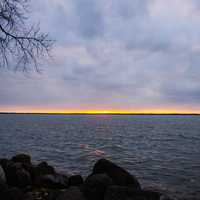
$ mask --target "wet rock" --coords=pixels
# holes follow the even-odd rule
[[[107,190],[105,194],[105,196],[104,200],[132,200],[130,199],[139,200],[160,200],[161,194],[157,192],[151,191],[136,190],[130,187],[122,186],[110,186]]]
[[[84,183],[83,189],[84,195],[88,198],[86,199],[93,200],[102,200],[104,199],[104,195],[106,190],[109,186],[113,184],[112,180],[108,175],[104,174],[95,174],[93,175],[89,175],[91,176],[87,177]]]
[[[6,183],[6,178],[4,170],[0,164],[0,180]]]
[[[70,176],[69,179],[69,186],[79,186],[83,184],[83,179],[81,175],[72,175],[74,176]]]
[[[36,179],[35,183],[38,187],[42,187],[56,189],[60,189],[67,188],[68,186],[68,177],[64,175],[58,174],[47,174],[49,175],[44,175],[40,176]]]
[[[71,187],[66,190],[62,192],[57,196],[56,200],[85,200],[84,196],[83,195],[78,187]],[[92,199],[95,200],[97,199]]]
[[[21,163],[16,163],[10,162],[6,168],[6,170],[5,171],[8,185],[12,186],[21,187],[25,187],[29,185],[31,185],[32,181],[31,182],[31,177],[28,171],[27,171],[23,168]]]
[[[139,189],[141,189],[141,187],[137,179],[132,175],[124,169],[118,166],[110,161],[109,161],[105,159],[99,159],[101,160],[97,161],[93,169],[93,174],[105,173],[106,174],[110,177],[111,177],[114,182],[116,185],[125,186],[130,186],[138,190]]]
[[[25,154],[19,154],[17,155],[13,157],[12,157],[11,161],[16,162],[22,163],[25,164],[31,164],[31,157],[29,155]]]

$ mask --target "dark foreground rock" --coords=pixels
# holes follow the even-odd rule
[[[43,175],[54,174],[55,174],[55,169],[46,162],[42,162],[40,163],[34,168],[33,169],[33,176],[36,177]]]
[[[94,166],[93,170],[93,174],[97,174],[104,173],[108,175],[108,176],[112,178],[113,182],[117,185],[124,186],[129,186],[140,191],[141,187],[137,179],[132,175],[124,169],[118,166],[110,161],[109,161],[105,159],[100,159]]]
[[[94,166],[92,173],[84,180],[81,175],[68,176],[64,174],[56,172],[56,170],[46,162],[42,162],[38,164],[33,164],[29,155],[24,154],[20,154],[8,159],[0,159],[0,200],[170,200],[166,198],[159,192],[151,190],[143,190],[135,176],[131,175],[128,171],[108,160],[104,159],[100,159]]]
[[[11,187],[13,188],[9,188],[6,193],[5,200],[22,200],[24,195],[23,191],[16,187]]]
[[[61,192],[57,197],[56,200],[86,200],[84,196],[83,195],[83,194],[78,187],[70,187],[70,188],[66,190]]]
[[[156,192],[150,191],[136,190],[130,187],[120,186],[110,186],[107,190],[104,199],[107,200],[128,200],[132,199],[137,200],[160,200],[161,194]]]
[[[31,157],[29,155],[25,154],[19,154],[15,156],[13,156],[11,160],[14,162],[17,162],[25,164],[31,164]]]
[[[10,161],[5,168],[6,177],[8,185],[16,187],[20,187],[22,188],[32,184],[31,177],[28,171],[26,171],[23,167],[22,163],[17,163]]]
[[[64,175],[60,174],[46,174],[48,175],[39,176],[35,181],[35,185],[39,187],[42,187],[56,189],[63,189],[68,187],[68,177]]]
[[[84,181],[81,175],[73,175],[69,177],[69,186],[81,186],[82,185]]]
[[[0,181],[6,182],[6,176],[4,170],[0,164]]]
[[[8,188],[7,184],[2,180],[0,178],[0,197],[4,197],[4,194],[7,192]]]
[[[107,189],[110,185],[113,185],[113,182],[111,178],[106,174],[95,174],[91,175],[85,180],[83,189],[84,193],[84,194],[87,198],[87,199],[91,200],[95,199],[96,200],[102,200],[104,199],[104,195]]]

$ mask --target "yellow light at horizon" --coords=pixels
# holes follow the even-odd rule
[[[167,110],[157,109],[154,109],[150,110],[136,110],[138,111],[134,110],[82,110],[68,111],[64,111],[60,113],[75,113],[92,114],[141,114],[139,113],[146,114],[177,114],[182,113],[187,114],[194,113],[196,112],[188,111],[181,111],[172,109]],[[55,112],[58,113],[60,112]]]
[[[133,110],[119,109],[106,109],[108,110],[100,109],[79,109],[75,110],[71,109],[67,110],[55,109],[47,109],[27,108],[21,108],[17,107],[19,108],[0,108],[0,112],[6,112],[25,113],[40,113],[59,114],[200,114],[200,110],[192,109],[185,110],[183,109],[137,109]]]

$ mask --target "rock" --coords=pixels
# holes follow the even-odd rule
[[[31,164],[23,164],[23,168],[27,171],[28,171],[30,175],[32,180],[34,180],[37,169],[36,170],[37,167],[35,165]]]
[[[51,175],[55,174],[55,171],[53,167],[49,165],[45,162],[42,162],[37,165],[29,164],[23,164],[23,168],[27,171],[28,171],[30,175],[33,182],[34,184],[38,178],[45,175]]]
[[[0,199],[4,199],[6,195],[5,194],[7,193],[8,187],[6,183],[0,179]]]
[[[4,200],[22,200],[23,198],[23,194],[24,196],[23,192],[18,188],[14,187],[13,188],[9,188],[6,195],[6,199]]]
[[[34,173],[34,177],[36,177],[49,174],[55,174],[55,171],[53,167],[47,164],[49,163],[46,162],[42,162],[40,163],[35,167],[33,167],[35,168],[31,170],[35,171],[32,173]]]
[[[109,161],[105,159],[101,159],[95,163],[93,170],[93,174],[105,173],[110,177],[111,177],[114,182],[116,185],[125,186],[130,186],[138,190],[142,188],[141,187],[137,179],[132,175],[124,169],[118,166],[110,161]]]
[[[62,192],[57,196],[56,200],[85,200],[85,199],[83,195],[78,187],[71,187],[69,188],[63,192]],[[92,199],[95,200],[97,199]]]
[[[93,175],[89,175],[91,176],[87,177],[84,183],[83,188],[84,195],[90,200],[102,200],[104,199],[104,195],[106,190],[109,186],[113,184],[112,180],[108,175],[104,174],[95,174]]]
[[[68,187],[68,177],[64,175],[58,174],[50,174],[46,175],[43,175],[37,178],[35,181],[36,186],[41,187],[56,189],[63,189]]]
[[[11,161],[16,162],[22,163],[25,164],[31,164],[31,157],[29,155],[25,154],[19,154],[17,155],[13,157],[12,157]]]
[[[28,192],[24,195],[23,200],[56,200],[56,196],[57,196],[56,194],[57,192],[42,189],[42,190]]]
[[[69,186],[79,186],[83,184],[83,179],[81,175],[72,175],[74,176],[70,176],[69,179]]]
[[[153,195],[157,196],[155,195],[159,196],[159,200],[173,200],[174,198],[173,194],[172,197],[169,193],[169,191],[160,189],[161,188],[153,187],[146,187],[148,188],[143,188],[143,191],[147,194],[151,195],[152,197]]]
[[[6,182],[6,178],[4,170],[0,164],[0,180],[2,180],[5,184]]]
[[[40,194],[33,192],[29,192],[27,193],[23,196],[23,200],[32,200],[41,199],[42,200],[42,198]]]
[[[110,186],[107,190],[105,194],[104,200],[132,200],[130,199],[139,200],[160,200],[160,198],[161,194],[153,191],[150,191],[136,190],[130,187],[122,186]]]
[[[4,170],[4,172],[6,167],[10,161],[7,159],[0,159],[0,164]]]
[[[31,177],[28,171],[27,171],[23,168],[21,163],[16,163],[10,162],[6,168],[6,170],[5,171],[8,185],[12,186],[21,187],[25,187],[29,185],[31,185]]]

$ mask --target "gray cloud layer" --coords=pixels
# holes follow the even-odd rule
[[[200,5],[198,0],[121,0],[117,1],[111,0],[38,0],[33,2],[33,10],[31,14],[34,21],[40,21],[42,29],[49,32],[57,41],[53,53],[54,59],[41,67],[43,71],[43,75],[31,74],[29,78],[20,73],[12,73],[0,68],[0,107],[32,107],[62,109],[110,109],[153,109],[178,108],[184,110],[200,111],[200,42]]]

